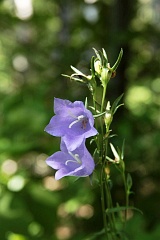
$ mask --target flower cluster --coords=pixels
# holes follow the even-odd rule
[[[77,176],[82,177],[89,176],[93,171],[95,166],[94,161],[92,157],[85,146],[85,142],[86,138],[97,135],[97,131],[94,127],[94,119],[91,112],[85,108],[84,104],[80,101],[76,101],[73,103],[68,100],[63,100],[55,97],[54,102],[54,111],[55,115],[51,119],[48,125],[46,126],[45,131],[50,134],[54,136],[61,137],[61,143],[60,150],[49,157],[46,161],[48,165],[54,169],[58,170],[55,175],[55,179],[57,180],[65,176]]]

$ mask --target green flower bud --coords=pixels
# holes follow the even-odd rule
[[[111,123],[112,119],[112,115],[110,110],[111,106],[109,100],[107,103],[105,117],[104,115],[104,119],[106,127],[107,127],[107,125]]]
[[[103,67],[102,71],[101,72],[101,77],[100,79],[102,83],[103,88],[104,87],[106,87],[111,77],[112,73],[112,72],[109,67]]]
[[[100,75],[102,70],[101,69],[101,64],[100,60],[96,60],[94,63],[95,72],[99,74]]]

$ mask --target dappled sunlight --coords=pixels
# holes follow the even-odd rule
[[[6,159],[8,160],[5,160],[2,164],[1,168],[2,172],[7,173],[5,174],[10,175],[15,174],[18,168],[17,162],[11,159]]]
[[[17,234],[13,232],[9,232],[6,234],[7,240],[28,240],[26,237],[20,234]]]
[[[60,181],[54,180],[56,179],[52,176],[48,176],[43,179],[43,184],[45,188],[51,191],[56,191],[60,190],[64,188],[64,184]]]
[[[31,17],[33,13],[32,0],[14,0],[15,5],[16,9],[16,13],[17,17],[18,17],[23,20],[26,20]]]
[[[43,234],[44,230],[42,226],[37,222],[34,221],[30,223],[28,227],[28,231],[31,235],[32,236],[34,237],[35,236],[39,237],[40,236]]]
[[[23,176],[19,175],[14,175],[14,176],[10,178],[7,184],[7,186],[10,191],[17,192],[21,190],[22,190],[25,185],[26,180],[25,180]]]
[[[91,205],[87,204],[81,206],[77,209],[76,213],[76,217],[88,219],[92,217],[94,213],[94,209]]]
[[[153,100],[152,95],[152,91],[148,88],[145,86],[134,86],[130,87],[126,95],[125,101],[125,105],[131,110],[132,114],[137,115],[144,115],[142,114],[146,113],[147,107],[152,104]]]
[[[98,10],[97,8],[92,5],[88,6],[87,6],[83,9],[83,13],[84,17],[88,22],[95,23],[97,22],[99,17]]]
[[[160,94],[160,77],[159,77],[155,79],[154,78],[151,84],[152,88],[155,93]],[[158,103],[156,104],[160,105],[160,99],[159,98],[155,98],[157,99],[154,99],[155,103]]]
[[[55,233],[56,231],[56,235],[58,239],[59,240],[66,240],[71,238],[69,237],[73,237],[72,236],[74,232],[74,231],[73,227],[64,225],[62,226],[60,226],[56,228]]]
[[[92,4],[98,1],[99,0],[84,0],[86,3],[91,4]]]
[[[44,129],[53,115],[53,104],[54,98],[69,99],[73,102],[78,100],[84,102],[87,95],[89,110],[92,104],[90,95],[87,87],[62,76],[61,74],[71,75],[70,64],[89,76],[91,72],[92,66],[89,62],[93,52],[93,47],[98,50],[104,48],[108,54],[112,66],[120,49],[123,48],[123,57],[115,78],[110,79],[106,101],[111,97],[111,107],[114,100],[123,92],[125,93],[120,103],[124,104],[115,114],[115,119],[111,128],[111,137],[108,142],[113,141],[118,155],[121,148],[123,139],[126,139],[124,148],[126,171],[130,173],[133,178],[133,192],[129,204],[142,209],[143,216],[132,209],[128,210],[126,216],[124,211],[119,211],[121,217],[127,219],[126,226],[128,239],[137,240],[159,239],[160,231],[160,215],[158,210],[160,195],[159,187],[160,177],[159,145],[160,139],[159,131],[160,125],[160,78],[159,74],[160,58],[159,38],[160,30],[160,0],[138,0],[134,2],[126,0],[126,5],[114,0],[53,1],[23,0],[1,0],[0,5],[0,147],[0,240],[7,240],[71,240],[82,240],[94,232],[102,231],[102,214],[99,196],[99,184],[95,170],[92,176],[86,178],[65,177],[59,181],[55,180],[55,171],[46,165],[46,159],[60,149],[60,138],[47,135]],[[124,206],[122,178],[114,171],[110,163],[105,169],[111,181],[109,186],[113,195],[113,201],[116,205],[117,197],[120,205]],[[98,160],[94,142],[87,141],[88,150],[93,153],[96,164],[96,170]],[[99,101],[101,83],[98,82],[97,97]],[[66,161],[68,167],[71,159],[67,157]],[[72,129],[75,125],[75,121],[69,125]],[[109,147],[109,156],[114,157]],[[94,239],[103,240],[100,235]],[[81,76],[77,76],[81,81]]]
[[[15,69],[16,70],[20,72],[24,72],[28,69],[29,65],[28,61],[26,57],[22,55],[18,55],[14,57],[13,60],[13,66]]]
[[[138,31],[141,31],[146,28],[146,24],[152,24],[156,27],[154,28],[160,29],[160,13],[159,15],[160,7],[160,2],[156,0],[139,0],[137,13],[137,17],[132,20],[132,27]]]
[[[48,168],[46,164],[45,160],[47,156],[47,155],[42,153],[42,154],[37,155],[35,159],[35,162],[33,164],[33,169],[34,173],[42,176],[46,175],[48,172]]]

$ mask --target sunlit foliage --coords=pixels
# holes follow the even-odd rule
[[[144,212],[143,217],[131,212],[128,218],[128,236],[132,239],[139,240],[155,239],[160,233],[160,222],[159,203],[160,195],[159,186],[160,166],[158,149],[160,140],[159,130],[160,126],[160,78],[159,74],[160,58],[160,49],[159,45],[160,33],[160,17],[159,13],[160,5],[159,0],[125,0],[121,1],[105,0],[78,0],[40,1],[0,0],[0,167],[0,240],[57,240],[73,239],[80,240],[94,231],[98,231],[102,228],[101,211],[98,197],[98,188],[91,186],[88,178],[75,181],[75,178],[63,179],[57,182],[53,177],[54,173],[45,163],[45,159],[54,152],[59,150],[59,140],[52,138],[44,132],[44,128],[53,114],[53,97],[74,100],[83,100],[88,92],[86,88],[65,78],[61,74],[71,74],[70,65],[73,65],[85,72],[93,52],[92,48],[100,49],[104,47],[113,63],[121,47],[124,49],[124,57],[116,77],[112,79],[109,94],[113,99],[123,92],[125,105],[122,116],[117,112],[117,119],[113,125],[113,132],[116,130],[121,138],[126,140],[125,152],[127,169],[132,174],[135,194],[131,196],[133,203]],[[123,202],[121,178],[117,177],[113,185],[113,196]],[[115,184],[119,187],[119,191],[114,191]],[[115,146],[118,141],[115,136]]]

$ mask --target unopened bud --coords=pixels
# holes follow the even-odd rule
[[[94,62],[94,67],[96,72],[100,75],[101,73],[101,64],[100,60],[98,60]]]
[[[120,162],[120,159],[119,155],[114,146],[110,143],[110,146],[113,154],[115,158],[115,162],[118,163]]]
[[[109,69],[107,68],[103,68],[101,74],[101,81],[103,85],[107,85],[106,84],[108,81],[108,75]]]
[[[112,119],[112,115],[110,110],[111,106],[110,107],[110,102],[108,101],[107,103],[105,116],[104,119],[106,125],[109,125],[107,124],[111,123]]]

